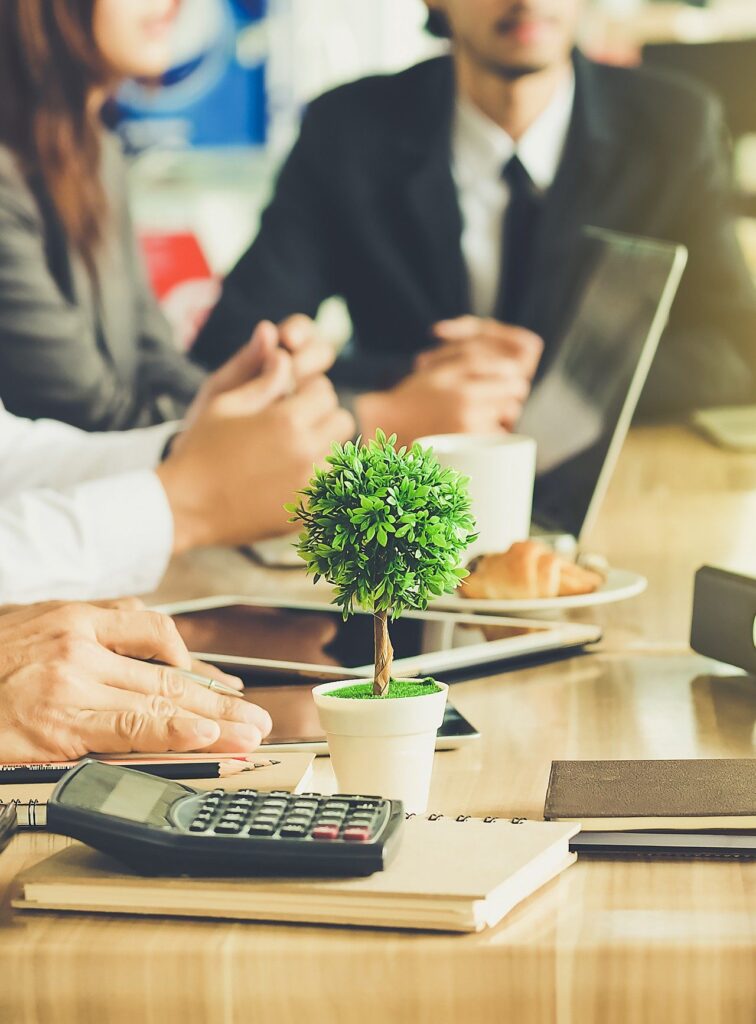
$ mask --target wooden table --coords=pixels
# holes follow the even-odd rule
[[[756,1018],[756,865],[732,863],[580,862],[483,935],[461,936],[367,932],[307,927],[10,913],[7,902],[14,873],[60,847],[63,841],[44,835],[17,837],[0,859],[0,890],[6,893],[0,917],[0,1022],[59,1024],[171,1024],[176,1021],[229,1024],[263,1017],[284,1024],[291,1021],[500,1022],[683,1024],[752,1024]],[[479,746],[437,756],[431,804],[440,812],[540,816],[550,761],[554,758],[753,756],[756,748],[756,685],[753,680],[685,653],[692,570],[706,560],[756,569],[756,458],[723,454],[678,428],[633,431],[592,541],[616,562],[648,573],[651,584],[644,597],[598,614],[607,633],[601,654],[455,684],[452,698],[465,714],[485,727]],[[263,573],[232,552],[208,552],[174,565],[159,598],[196,596],[208,592],[298,592],[302,584],[296,575]],[[330,785],[329,763],[323,758],[317,766],[317,783]]]

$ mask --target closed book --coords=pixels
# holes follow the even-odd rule
[[[579,822],[583,831],[668,830],[756,830],[756,758],[744,759],[626,760],[552,761],[543,817],[548,820]]]
[[[405,824],[398,853],[386,869],[368,877],[279,879],[267,877],[221,878],[143,877],[78,843],[27,870],[19,878],[20,893],[13,905],[18,908],[330,924],[387,928],[474,932],[496,924],[514,907],[573,863],[576,856],[569,852],[569,841],[578,829],[573,825],[528,821],[502,821],[411,818]]]
[[[265,792],[273,790],[285,790],[300,792],[309,787],[311,783],[314,755],[305,752],[275,754],[275,764],[266,764],[223,778],[205,778],[197,779],[185,778],[183,772],[177,771],[176,776],[185,784],[198,789],[209,789],[221,788],[227,791],[249,788]],[[24,783],[0,782],[0,801],[4,803],[15,803],[19,827],[44,829],[46,825],[46,804],[57,783]],[[195,755],[186,755],[185,759],[178,756],[171,757],[180,770],[183,761],[192,759]],[[269,761],[267,755],[260,754],[260,761]]]

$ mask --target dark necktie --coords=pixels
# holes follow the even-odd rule
[[[533,244],[541,203],[541,196],[518,156],[514,155],[503,168],[502,177],[508,184],[510,191],[510,198],[504,217],[502,236],[502,253],[501,274],[495,313],[496,318],[504,322],[518,324],[522,311],[522,299],[528,283]]]

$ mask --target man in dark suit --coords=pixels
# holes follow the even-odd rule
[[[584,0],[428,0],[431,27],[450,36],[452,53],[391,76],[369,78],[334,90],[311,103],[255,242],[232,271],[194,351],[199,360],[215,366],[248,337],[253,324],[264,317],[276,321],[296,311],[313,317],[322,300],[337,293],[346,299],[354,326],[354,339],[333,370],[336,383],[356,393],[355,410],[364,433],[381,424],[404,439],[439,431],[482,431],[515,424],[535,374],[541,372],[560,334],[579,234],[585,224],[684,243],[690,251],[687,271],[642,401],[647,411],[677,413],[698,405],[745,401],[752,397],[756,375],[756,295],[735,236],[730,204],[729,161],[718,104],[695,87],[657,73],[599,66],[573,49]]]

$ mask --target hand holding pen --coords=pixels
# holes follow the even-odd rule
[[[93,750],[111,754],[138,752],[192,751],[232,753],[254,751],[273,725],[267,712],[240,697],[241,683],[206,666],[195,666],[173,622],[165,615],[140,609],[105,608],[82,604],[54,604],[22,608],[0,616],[0,681],[4,698],[0,705],[0,733],[6,738],[1,755],[5,762],[60,761],[77,760]],[[182,675],[199,668],[203,677],[209,677],[227,688],[223,691]]]

